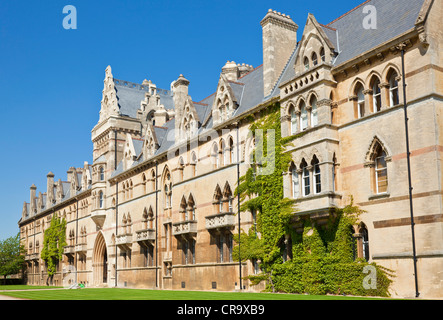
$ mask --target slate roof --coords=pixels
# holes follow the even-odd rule
[[[120,109],[120,114],[128,116],[134,118],[137,116],[137,111],[140,107],[140,102],[145,99],[145,93],[149,91],[149,86],[122,80],[114,79],[117,101],[118,99],[118,105]],[[174,107],[172,92],[168,90],[157,88],[157,93],[160,97],[160,104],[163,104],[166,110],[173,109]]]
[[[323,29],[339,52],[339,54],[333,64],[337,66],[386,42],[400,35],[413,28],[425,0],[371,0],[363,3],[349,12],[323,27]],[[377,25],[377,29],[365,29],[363,25],[363,20],[369,13],[363,13],[363,9],[371,4],[376,9]],[[336,30],[335,35],[331,28]]]

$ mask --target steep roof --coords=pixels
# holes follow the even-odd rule
[[[137,111],[140,107],[140,102],[145,99],[145,95],[149,90],[149,86],[122,80],[114,79],[116,95],[121,115],[125,115],[134,118],[137,116]],[[160,97],[160,104],[164,105],[166,110],[173,109],[174,107],[172,92],[168,90],[157,88],[157,93]]]
[[[334,62],[337,66],[386,42],[412,29],[423,5],[424,0],[370,0],[364,2],[355,8],[323,27],[323,28],[329,39],[336,47],[339,53]],[[376,29],[364,28],[363,23],[370,14],[375,14],[376,20]],[[365,8],[373,10],[371,11],[364,11]]]

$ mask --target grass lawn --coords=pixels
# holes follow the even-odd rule
[[[37,300],[353,300],[372,299],[367,298],[336,296],[317,296],[305,295],[283,294],[261,293],[237,292],[220,292],[188,291],[153,290],[139,289],[107,288],[62,289],[54,290],[54,287],[43,287],[49,290],[33,290],[41,287],[24,286],[26,290],[22,291],[2,291],[5,290],[22,290],[21,286],[0,286],[0,295],[6,295],[19,298]]]

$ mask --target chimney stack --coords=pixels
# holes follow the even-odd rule
[[[297,42],[297,34],[298,26],[289,16],[271,9],[269,9],[267,14],[261,22],[263,37],[263,67],[264,95],[265,97],[271,94],[273,88],[296,46]]]
[[[32,215],[36,213],[37,206],[36,205],[36,191],[37,187],[33,184],[30,188],[30,214]]]
[[[54,198],[54,174],[51,172],[50,171],[47,175],[47,191],[46,204],[46,208],[48,208],[52,206]]]

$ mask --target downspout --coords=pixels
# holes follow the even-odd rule
[[[76,198],[76,231],[75,236],[76,234],[76,239],[75,241],[77,245],[78,243],[78,198]],[[78,283],[77,269],[78,263],[78,254],[76,254],[75,259],[75,283]]]
[[[239,276],[240,292],[243,288],[242,283],[242,261],[240,253],[240,246],[241,240],[240,242],[241,231],[241,227],[240,206],[240,194],[239,190],[240,176],[240,160],[239,139],[239,122],[237,122],[237,187],[238,193],[237,191],[238,209],[238,226],[239,246],[238,244],[239,252]]]
[[[115,184],[116,188],[116,193],[115,200],[116,198],[115,209],[115,235],[117,238],[118,232],[118,182],[117,179]],[[115,287],[119,286],[118,285],[117,272],[117,256],[118,258],[117,249],[117,244],[115,240]],[[114,170],[118,169],[117,168],[117,130],[114,131],[115,139],[115,143]]]
[[[155,184],[156,201],[155,208],[155,262],[155,270],[156,288],[158,288],[158,161],[156,161]]]
[[[416,252],[415,237],[415,226],[413,210],[412,190],[413,190],[412,184],[411,173],[410,155],[409,142],[408,121],[406,93],[406,89],[407,85],[406,83],[405,64],[405,44],[400,44],[398,48],[401,50],[402,66],[403,89],[404,105],[405,128],[406,140],[407,165],[408,169],[409,196],[410,213],[411,221],[412,244],[413,256],[414,274],[415,284],[416,298],[418,298],[420,294],[418,290],[417,262]]]

